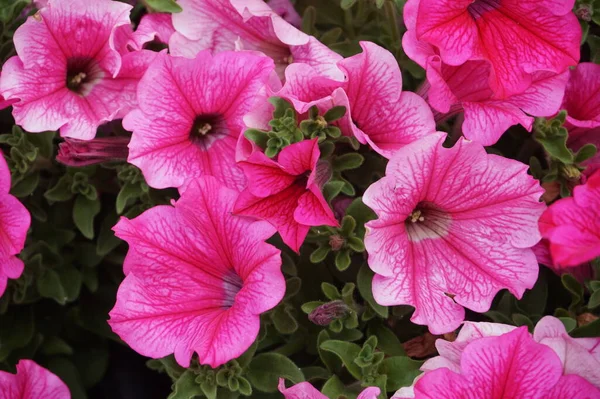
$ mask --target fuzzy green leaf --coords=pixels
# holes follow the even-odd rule
[[[169,13],[178,13],[182,11],[182,8],[173,0],[145,0],[146,4],[156,12]]]
[[[375,300],[373,296],[372,289],[372,281],[375,274],[364,264],[359,271],[357,277],[357,285],[359,292],[365,301],[376,311],[379,316],[383,318],[387,318],[389,313],[388,307],[383,306],[378,304]]]
[[[204,392],[200,386],[195,380],[196,376],[192,370],[186,370],[177,380],[174,385],[174,390],[168,398],[169,399],[193,399],[199,396],[204,396]]]
[[[270,353],[264,353],[257,356],[252,360],[248,368],[248,372],[246,376],[253,386],[260,391],[265,392],[276,392],[278,386],[279,378],[284,378],[296,384],[304,381],[304,376],[299,368],[288,358],[277,353],[272,352]]]
[[[362,372],[359,366],[354,361],[361,351],[361,347],[353,343],[336,340],[328,340],[320,344],[320,349],[336,354],[348,370],[355,378],[360,380],[362,377]]]
[[[402,356],[395,356],[384,359],[378,370],[380,374],[384,374],[388,376],[387,383],[387,389],[390,391],[395,391],[405,386],[410,386],[415,378],[422,372],[419,369],[424,362],[412,360],[411,358]]]
[[[79,230],[87,239],[94,239],[94,217],[100,212],[101,206],[99,199],[91,200],[80,194],[75,201],[73,209],[73,220],[76,226]]]

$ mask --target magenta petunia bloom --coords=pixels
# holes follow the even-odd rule
[[[55,375],[46,369],[38,365],[34,361],[28,360],[20,360],[17,366],[17,374],[11,374],[0,370],[0,399],[70,399],[71,395],[67,386]]]
[[[30,215],[26,208],[13,196],[9,194],[11,186],[11,175],[4,157],[0,153],[0,230],[3,234],[0,237],[0,297],[5,291],[8,279],[15,279],[20,277],[24,268],[23,262],[16,256],[24,247],[26,237],[31,221]]]
[[[593,270],[592,265],[588,262],[579,265],[565,266],[558,264],[552,257],[550,250],[550,243],[547,239],[543,239],[532,248],[537,259],[538,263],[546,266],[559,276],[565,273],[572,274],[576,279],[582,283],[587,279],[591,279],[593,276]]]
[[[131,24],[119,26],[115,31],[113,40],[116,49],[122,54],[133,51],[138,51],[143,49],[145,45],[155,40],[168,45],[170,37],[175,31],[172,22],[171,14],[163,13],[151,13],[143,16],[135,32]]]
[[[531,132],[534,119],[532,116],[547,117],[555,115],[560,108],[568,78],[568,71],[558,74],[546,71],[532,73],[531,84],[521,93],[509,96],[503,99],[496,98],[494,91],[490,85],[491,65],[486,61],[468,61],[458,66],[453,66],[442,61],[439,51],[433,46],[417,39],[416,29],[419,6],[419,0],[407,2],[403,12],[408,31],[403,38],[403,47],[410,58],[426,69],[427,79],[419,92],[437,112],[435,116],[437,121],[442,121],[464,111],[463,135],[467,138],[485,145],[493,145],[510,126],[520,124]]]
[[[571,11],[575,0],[542,1],[530,0],[410,0],[416,13],[414,26],[408,28],[417,39],[436,48],[443,63],[455,66],[461,65],[468,61],[481,60],[488,62],[491,68],[489,76],[489,85],[495,94],[495,98],[504,99],[523,92],[531,85],[536,71],[547,71],[559,74],[578,63],[580,55],[581,28],[575,15]]]
[[[594,259],[600,255],[600,171],[597,171],[587,180],[586,184],[575,187],[573,191],[573,197],[563,198],[552,204],[544,213],[539,222],[542,236],[549,241],[552,259],[557,263],[566,266],[575,266]]]
[[[114,31],[121,25],[129,24],[130,5],[108,0],[91,1],[85,0],[55,0],[31,17],[15,31],[14,42],[18,55],[10,59],[4,64],[0,84],[0,92],[8,100],[19,100],[13,107],[13,115],[17,123],[29,132],[39,132],[51,130],[60,130],[62,136],[89,140],[95,136],[97,127],[103,123],[117,118],[135,104],[135,91],[139,77],[131,77],[131,64],[138,70],[140,63],[131,56],[128,60],[122,59],[113,42]],[[128,70],[124,75],[121,70]]]
[[[320,154],[317,139],[312,139],[289,145],[280,152],[276,161],[270,159],[262,152],[256,151],[245,161],[238,163],[251,183],[240,195],[235,205],[235,213],[266,220],[276,228],[286,245],[298,252],[311,226],[337,226],[338,222],[321,191],[327,171],[319,163]]]
[[[600,65],[591,63],[582,63],[570,71],[570,77],[566,90],[562,107],[568,113],[565,125],[569,132],[569,138],[568,143],[569,147],[576,151],[586,144],[593,144],[600,149]],[[600,152],[593,157],[582,164],[587,167],[584,172],[588,177],[597,170],[600,170]]]
[[[208,49],[214,52],[238,49],[260,51],[274,60],[278,74],[282,77],[285,69],[288,65],[297,62],[311,65],[321,72],[336,78],[343,78],[343,74],[334,64],[343,58],[315,38],[302,32],[286,21],[261,0],[181,0],[177,3],[184,9],[181,13],[173,14],[173,22],[176,32],[171,38],[169,48],[172,54],[194,58],[199,51]]]
[[[212,175],[229,187],[241,190],[245,187],[246,181],[243,172],[235,163],[235,150],[238,138],[244,129],[243,116],[252,108],[257,94],[273,71],[273,63],[269,58],[248,52],[224,52],[213,56],[205,50],[194,59],[170,56],[164,53],[159,54],[140,82],[138,90],[139,107],[127,115],[123,121],[123,126],[133,132],[128,161],[141,169],[149,185],[156,188],[176,187],[183,188],[191,181],[203,175]]]
[[[486,337],[475,340],[467,345],[462,352],[459,371],[455,372],[445,367],[426,372],[419,378],[414,387],[415,399],[453,399],[480,398],[549,399],[563,399],[570,398],[593,399],[600,398],[600,391],[584,379],[576,375],[563,375],[563,369],[559,358],[554,351],[545,345],[535,342],[524,326],[496,337]]]
[[[486,153],[482,145],[462,139],[452,148],[443,148],[444,135],[436,133],[403,147],[390,160],[384,178],[370,186],[364,194],[363,201],[378,214],[378,219],[367,223],[365,242],[370,267],[376,274],[372,284],[375,300],[382,305],[408,304],[416,307],[412,319],[414,323],[428,325],[432,334],[447,333],[457,328],[464,319],[464,306],[476,312],[484,312],[488,310],[496,293],[505,288],[520,298],[526,288],[532,288],[537,278],[539,266],[531,249],[540,239],[537,222],[545,207],[539,200],[544,191],[536,180],[527,174],[527,166],[516,161]]]
[[[547,346],[553,350],[561,361],[564,375],[575,375],[583,378],[593,385],[600,388],[600,338],[571,338],[560,320],[552,316],[546,316],[539,321],[534,330],[533,337],[536,342]],[[427,360],[420,369],[425,372],[445,368],[460,374],[462,357],[465,349],[473,342],[485,337],[495,337],[503,335],[517,329],[517,327],[498,323],[476,322],[465,322],[455,341],[451,342],[439,338],[434,344],[440,355]],[[414,386],[402,388],[393,396],[397,399],[414,398]],[[577,397],[575,396],[567,396],[562,399]],[[421,378],[417,377],[416,382]]]
[[[279,391],[283,394],[285,399],[329,399],[325,395],[321,393],[308,382],[299,383],[289,388],[285,388],[285,381],[282,377],[279,382]],[[369,387],[364,390],[358,395],[357,399],[376,399],[381,392],[380,388],[374,387]]]
[[[184,367],[189,367],[192,354],[197,351],[200,363],[216,367],[244,353],[256,339],[260,325],[260,314],[271,309],[280,302],[285,292],[285,281],[281,271],[280,251],[264,241],[276,232],[268,223],[253,221],[247,218],[232,215],[233,205],[239,193],[225,187],[212,177],[202,177],[192,183],[173,206],[156,206],[133,220],[124,218],[113,228],[117,236],[128,242],[130,248],[124,263],[125,279],[119,289],[115,306],[110,313],[109,325],[132,348],[143,355],[158,358],[174,353],[176,361]]]
[[[429,106],[421,97],[411,92],[402,91],[402,76],[396,60],[390,52],[371,42],[360,42],[363,52],[338,62],[337,66],[345,73],[345,81],[337,81],[329,78],[308,65],[298,64],[290,66],[286,72],[286,82],[281,90],[273,94],[288,99],[299,113],[305,113],[311,106],[316,106],[322,111],[326,111],[335,106],[345,106],[347,111],[344,117],[338,122],[345,135],[354,135],[361,143],[370,145],[375,151],[388,158],[397,150],[403,146],[435,131],[435,122]]]

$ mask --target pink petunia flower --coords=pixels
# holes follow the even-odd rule
[[[283,394],[285,399],[329,399],[325,395],[321,393],[308,382],[299,383],[287,389],[285,385],[285,381],[282,377],[279,381],[279,391]],[[381,392],[380,388],[374,387],[369,387],[364,390],[358,395],[357,399],[376,399]]]
[[[130,5],[108,0],[91,1],[83,0],[53,0],[49,5],[30,18],[15,31],[14,42],[18,55],[4,63],[0,85],[1,94],[8,100],[19,100],[13,107],[13,115],[17,123],[29,132],[39,132],[60,129],[62,136],[89,140],[95,136],[97,127],[103,123],[118,118],[135,104],[135,92],[142,64],[146,64],[152,60],[147,54],[141,54],[142,60],[133,55],[122,59],[113,44],[113,34],[118,27],[129,23]]]
[[[275,12],[263,0],[181,0],[177,3],[183,8],[183,12],[173,15],[173,22],[176,32],[170,39],[169,48],[172,54],[194,58],[199,51],[208,49],[215,53],[226,50],[242,49],[262,52],[274,60],[280,78],[288,65],[296,62],[309,64],[332,77],[342,79],[344,75],[334,64],[343,58],[331,50],[315,38],[304,33],[286,21]]]
[[[9,169],[4,157],[0,153],[0,230],[3,234],[0,237],[0,297],[4,294],[7,284],[8,279],[16,279],[20,277],[24,268],[23,262],[16,256],[24,247],[26,237],[31,221],[30,215],[26,208],[13,196],[9,194],[11,186],[11,177]]]
[[[495,144],[501,136],[510,126],[520,124],[531,132],[534,118],[530,116],[547,117],[555,115],[560,108],[568,77],[567,70],[560,74],[544,71],[531,74],[531,84],[520,93],[501,98],[497,98],[490,84],[492,66],[486,61],[468,61],[458,66],[453,66],[443,61],[438,50],[433,46],[417,39],[416,31],[420,0],[412,0],[404,7],[404,18],[408,31],[403,38],[403,47],[410,58],[427,70],[427,80],[418,92],[438,111],[435,116],[438,122],[460,113],[464,112],[463,134],[467,138],[485,145]]]
[[[568,114],[565,125],[569,132],[569,138],[568,143],[569,147],[576,151],[586,144],[593,144],[600,149],[600,65],[589,63],[582,63],[570,71],[570,77],[566,90],[562,108],[566,110]],[[587,176],[591,176],[596,170],[600,170],[600,152],[582,164],[587,167],[584,172]]]
[[[548,346],[554,351],[561,361],[564,375],[576,375],[586,380],[593,385],[600,388],[600,338],[571,338],[560,320],[552,316],[546,316],[539,321],[534,330],[533,337],[536,342]],[[465,322],[455,341],[451,342],[442,339],[438,339],[435,344],[440,355],[427,360],[420,369],[425,372],[445,368],[460,374],[462,356],[465,349],[473,342],[485,337],[498,337],[517,329],[517,327],[498,323],[476,322]],[[394,399],[414,398],[414,386],[402,388],[394,395]],[[422,377],[417,377],[416,382]]]
[[[0,370],[0,399],[70,399],[71,395],[68,388],[63,381],[46,369],[38,365],[33,360],[19,360],[19,362],[16,367],[18,372],[14,375]]]
[[[564,375],[561,361],[554,351],[545,345],[535,342],[524,326],[496,337],[484,337],[469,343],[462,352],[460,360],[460,368],[457,372],[445,367],[426,372],[419,378],[414,387],[415,399],[511,398],[518,399],[561,399],[570,398],[593,399],[600,398],[600,391],[584,379],[576,375]]]
[[[468,61],[484,60],[490,64],[489,85],[497,99],[505,99],[525,91],[534,80],[536,71],[547,71],[559,74],[578,63],[580,56],[581,29],[577,19],[571,11],[575,0],[544,1],[528,0],[411,0],[414,13],[414,24],[408,27],[409,31],[417,40],[435,47],[442,63],[458,67]]]
[[[193,59],[173,57],[161,52],[140,82],[138,90],[139,108],[128,114],[123,121],[123,126],[133,132],[128,161],[141,169],[149,185],[156,188],[176,187],[183,188],[191,181],[203,175],[212,175],[231,188],[242,190],[246,182],[243,172],[235,163],[235,150],[238,139],[244,128],[242,117],[253,107],[255,97],[273,71],[273,62],[268,58],[248,52],[224,52],[213,56],[206,50]]]
[[[285,281],[280,269],[281,263],[280,251],[264,241],[275,233],[270,224],[232,215],[233,205],[239,193],[223,186],[214,177],[202,177],[191,184],[174,206],[156,206],[133,220],[124,218],[113,228],[117,236],[128,242],[130,248],[124,263],[125,279],[119,289],[115,306],[110,313],[109,323],[114,331],[135,350],[143,355],[158,358],[174,353],[176,361],[184,367],[189,367],[192,354],[197,351],[200,363],[216,367],[244,353],[256,339],[260,325],[260,314],[274,307],[282,299],[285,292]]]
[[[306,113],[311,106],[316,106],[322,111],[326,111],[335,106],[345,106],[347,111],[344,117],[338,122],[343,133],[349,136],[354,135],[359,142],[370,145],[375,151],[388,158],[397,150],[403,146],[435,131],[435,122],[429,106],[423,99],[414,93],[402,91],[402,76],[396,60],[390,52],[371,42],[360,42],[363,52],[338,62],[337,66],[343,71],[346,77],[345,81],[336,81],[320,73],[309,65],[301,64],[293,64],[286,71],[286,81],[281,90],[272,94],[286,99],[291,102],[299,113]]]
[[[487,154],[481,145],[461,139],[452,149],[442,147],[446,135],[436,133],[403,147],[392,158],[388,164],[385,177],[368,188],[363,197],[363,202],[374,210],[379,219],[367,223],[365,242],[370,267],[376,274],[373,281],[373,292],[376,301],[383,305],[409,304],[415,307],[412,322],[429,326],[431,333],[437,335],[455,330],[464,319],[464,306],[476,312],[484,312],[488,310],[495,295],[500,289],[507,289],[519,297],[536,282],[539,266],[531,249],[540,239],[537,222],[545,207],[539,200],[544,191],[536,180],[527,174],[527,166],[516,161]]]
[[[538,263],[546,266],[559,276],[566,273],[571,274],[579,281],[582,283],[587,279],[591,279],[593,276],[593,269],[590,263],[587,262],[582,264],[571,266],[563,266],[554,261],[550,252],[550,243],[547,239],[543,239],[532,248],[537,259]]]
[[[575,266],[594,259],[600,255],[600,171],[597,171],[587,180],[586,184],[575,187],[573,191],[573,197],[564,198],[555,202],[546,210],[539,221],[540,229],[543,237],[549,241],[551,257],[555,262],[564,266]]]
[[[265,220],[272,224],[277,230],[286,244],[295,251],[298,252],[311,226],[338,226],[338,222],[323,195],[321,189],[326,172],[318,163],[320,154],[317,139],[303,141],[287,146],[279,153],[277,161],[271,160],[263,152],[256,151],[245,161],[238,163],[251,183],[240,195],[235,205],[235,213],[250,216]]]

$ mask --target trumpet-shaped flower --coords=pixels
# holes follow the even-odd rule
[[[240,195],[235,206],[235,213],[254,217],[268,221],[276,228],[283,240],[289,247],[298,252],[311,226],[318,226],[322,225],[337,226],[338,224],[331,208],[323,196],[321,190],[325,173],[318,164],[320,154],[317,139],[300,141],[285,147],[278,156],[277,161],[270,160],[264,153],[258,151],[253,153],[247,160],[239,163],[251,184]]]
[[[133,132],[128,161],[141,169],[149,185],[156,188],[184,187],[191,181],[203,175],[212,175],[229,187],[240,190],[244,188],[246,180],[242,171],[235,163],[235,150],[238,139],[244,128],[242,117],[253,107],[256,95],[266,82],[273,69],[273,62],[266,57],[247,52],[224,52],[213,56],[205,50],[194,59],[174,57],[161,53],[150,67],[140,82],[138,90],[139,107],[124,117],[123,126]]]
[[[71,397],[68,387],[54,374],[30,360],[21,360],[17,365],[17,373],[14,375],[0,370],[0,399],[70,399]]]
[[[586,184],[574,187],[573,197],[564,198],[557,201],[550,206],[542,216],[540,220],[540,229],[543,237],[549,241],[552,259],[557,263],[566,266],[575,266],[594,259],[600,255],[600,171],[596,171],[587,181]]]
[[[468,61],[482,60],[490,64],[489,84],[496,98],[503,99],[524,92],[531,84],[537,71],[547,71],[559,74],[578,63],[580,56],[580,44],[582,33],[576,17],[571,11],[575,0],[542,1],[520,0],[412,0],[416,5],[415,25],[407,28],[417,40],[435,47],[442,62],[449,65],[458,66]]]
[[[169,45],[172,54],[194,58],[199,51],[208,49],[214,52],[237,49],[252,50],[262,52],[274,60],[279,75],[283,78],[283,72],[288,65],[296,62],[305,63],[313,66],[318,70],[341,80],[344,76],[334,64],[343,58],[314,38],[302,32],[286,21],[261,0],[181,0],[177,3],[183,8],[183,12],[173,15],[173,22],[176,32],[171,39]]]
[[[561,361],[555,352],[548,346],[535,342],[524,326],[499,336],[480,338],[468,344],[461,353],[459,372],[443,367],[427,372],[416,382],[414,390],[415,399],[443,399],[484,398],[501,399],[505,398],[524,399],[562,399],[569,398],[596,399],[600,398],[600,391],[583,378],[576,375],[564,375]]]
[[[531,248],[540,240],[537,222],[545,207],[539,200],[544,191],[536,180],[527,174],[527,166],[515,161],[486,153],[481,145],[461,139],[453,148],[443,148],[444,134],[432,134],[397,151],[388,164],[385,177],[368,188],[363,197],[363,202],[374,210],[379,219],[367,223],[365,242],[370,267],[376,274],[373,281],[373,292],[376,301],[383,305],[407,304],[416,307],[412,319],[414,323],[428,325],[432,334],[447,333],[457,328],[464,319],[464,306],[476,312],[484,312],[488,310],[495,295],[500,289],[508,289],[518,297],[535,283],[538,273],[538,264]]]
[[[417,39],[416,29],[420,0],[412,0],[404,8],[404,19],[409,31],[403,36],[403,46],[408,56],[427,70],[427,80],[419,92],[431,105],[437,111],[436,120],[440,121],[464,111],[463,135],[467,138],[485,145],[495,144],[503,133],[512,125],[520,124],[531,132],[534,119],[532,116],[547,117],[556,114],[560,108],[568,77],[568,71],[558,74],[546,71],[532,73],[531,84],[522,92],[502,98],[497,98],[490,84],[492,67],[486,60],[468,61],[458,66],[454,66],[443,61],[437,49],[433,46]]]
[[[119,117],[135,104],[135,92],[139,76],[135,76],[140,65],[133,55],[128,60],[122,59],[113,42],[114,31],[121,25],[129,24],[129,5],[109,0],[90,1],[84,0],[55,0],[31,17],[15,32],[14,39],[17,55],[4,63],[0,85],[0,91],[5,99],[17,101],[13,106],[13,115],[17,123],[29,132],[40,132],[50,130],[60,130],[62,136],[89,140],[95,136],[97,127],[103,123]],[[125,74],[120,73],[121,69],[129,69]],[[127,68],[127,64],[133,64],[132,68]]]
[[[16,256],[23,248],[31,220],[30,215],[26,208],[13,196],[8,193],[11,187],[11,175],[4,157],[0,155],[0,231],[2,234],[0,237],[0,297],[5,291],[8,279],[15,279],[21,276],[24,268],[23,262]]]
[[[282,89],[274,94],[292,102],[299,113],[305,113],[311,106],[316,106],[322,111],[326,111],[335,106],[346,106],[346,115],[338,122],[344,134],[349,136],[354,135],[361,143],[369,145],[380,154],[388,158],[397,150],[403,146],[435,131],[435,122],[430,109],[424,100],[414,93],[402,91],[402,76],[396,60],[390,52],[371,42],[360,42],[363,52],[336,63],[347,78],[342,82],[327,77],[308,65],[300,64],[290,66],[286,72],[286,81]]]
[[[188,368],[192,354],[197,351],[200,363],[216,367],[244,353],[256,339],[260,325],[260,314],[272,308],[282,299],[285,292],[285,281],[280,269],[281,263],[280,251],[264,241],[276,232],[268,223],[253,221],[247,218],[232,215],[233,205],[239,193],[223,186],[213,177],[203,177],[192,183],[173,206],[156,206],[133,220],[123,218],[114,228],[116,235],[129,243],[129,250],[123,266],[126,277],[118,291],[116,305],[110,313],[109,323],[114,331],[135,350],[146,356],[158,358],[174,353],[177,363]]]

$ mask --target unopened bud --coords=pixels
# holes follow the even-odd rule
[[[75,167],[79,167],[107,162],[122,161],[126,161],[128,154],[128,149],[129,137],[107,137],[93,139],[88,141],[75,139],[66,138],[65,141],[59,144],[59,151],[56,160],[65,165]]]
[[[322,305],[316,308],[310,313],[308,317],[311,322],[318,325],[325,326],[337,319],[343,318],[349,314],[351,310],[350,307],[340,300],[336,300]]]

